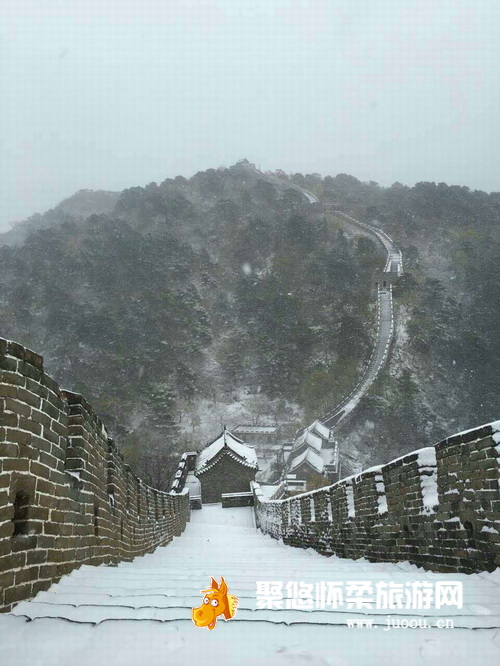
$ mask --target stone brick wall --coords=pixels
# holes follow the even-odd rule
[[[253,506],[254,502],[254,493],[250,491],[248,492],[236,493],[232,493],[222,494],[222,508],[233,508],[238,507]]]
[[[446,438],[433,447],[419,450],[382,466],[376,467],[318,490],[277,501],[265,501],[258,485],[253,484],[257,525],[264,532],[295,547],[311,547],[326,555],[332,554],[352,558],[364,557],[371,561],[409,561],[432,571],[468,573],[494,569],[500,565],[500,421]]]
[[[250,492],[250,482],[255,479],[256,469],[243,465],[228,455],[223,450],[215,464],[204,471],[197,474],[201,484],[202,499],[202,503],[218,503],[222,501],[222,494],[229,493]]]
[[[0,610],[8,610],[14,603],[31,597],[82,564],[109,564],[147,553],[182,533],[190,514],[188,493],[175,494],[158,491],[146,485],[132,472],[91,407],[81,395],[62,390],[43,370],[43,358],[20,345],[0,338]]]

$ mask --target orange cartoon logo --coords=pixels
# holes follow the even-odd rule
[[[228,593],[227,584],[222,576],[220,584],[212,577],[210,589],[200,591],[206,595],[200,607],[192,608],[192,620],[197,627],[206,627],[210,630],[214,630],[218,616],[224,615],[225,620],[232,619],[235,615],[238,603],[238,598]]]

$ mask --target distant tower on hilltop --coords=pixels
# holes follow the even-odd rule
[[[250,162],[245,158],[242,159],[236,162],[236,164],[232,167],[233,169],[244,170],[252,170],[256,169],[256,165],[255,164]]]

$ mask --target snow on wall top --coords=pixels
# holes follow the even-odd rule
[[[274,434],[278,431],[278,426],[260,426],[242,425],[238,425],[234,430],[235,433],[248,434]]]
[[[340,479],[326,488],[333,488],[340,485],[349,484],[354,480],[357,484],[365,475],[374,473],[378,476],[386,468],[398,463],[405,465],[416,459],[420,471],[426,468],[430,468],[429,471],[437,465],[435,455],[435,447],[425,447],[405,454],[386,463],[374,466],[352,475],[344,477]],[[455,437],[460,437],[464,435],[475,434],[480,433],[482,437],[491,436],[496,443],[495,436],[500,433],[500,420],[451,436],[438,444],[445,444],[453,441]],[[428,512],[428,506],[432,513],[433,505],[433,501],[436,494],[434,491],[435,482],[435,478],[428,480],[424,480],[423,485],[429,486],[423,490],[422,494],[425,495],[424,507]],[[295,467],[303,461],[306,457],[306,453],[314,453],[309,449],[292,461]],[[300,497],[305,497],[321,491],[317,490],[312,490],[300,494]],[[284,499],[278,499],[266,500],[276,503],[283,503],[288,501],[287,497]],[[300,462],[296,462],[300,457]],[[324,492],[324,488],[319,489]],[[321,457],[316,454],[317,458]]]
[[[423,507],[423,513],[429,514],[435,512],[436,507],[439,506],[437,476],[437,467],[436,452],[434,447],[426,447],[418,451],[417,462],[419,467],[420,479]]]
[[[195,476],[193,472],[189,472],[186,479],[185,486],[189,491],[190,495],[193,497],[201,495],[201,485],[199,479]]]
[[[477,439],[480,439],[486,436],[491,436],[500,430],[500,421],[491,422],[454,434],[439,442],[436,446],[445,446],[451,443],[460,443],[473,441]]]
[[[199,453],[196,466],[196,472],[198,473],[205,470],[214,458],[226,447],[240,459],[242,463],[248,466],[258,468],[257,456],[254,449],[246,445],[238,438],[225,429],[217,438]]]
[[[321,437],[328,440],[330,436],[330,429],[318,420],[316,420],[306,429],[311,432],[315,432]]]

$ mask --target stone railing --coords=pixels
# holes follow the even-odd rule
[[[311,547],[324,554],[352,558],[364,557],[372,561],[408,561],[434,571],[467,573],[493,569],[500,566],[500,493],[499,489],[500,425],[498,421],[447,438],[433,447],[424,448],[379,467],[375,467],[326,487],[286,499],[265,501],[258,485],[253,483],[256,522],[262,531],[293,546],[305,548]]]
[[[197,457],[197,451],[190,451],[182,454],[171,485],[171,491],[175,493],[181,493],[184,489],[188,473],[194,470]]]
[[[43,370],[43,358],[18,344],[0,338],[0,610],[8,610],[14,603],[31,597],[82,564],[113,563],[147,553],[182,533],[190,515],[188,491],[178,494],[162,492],[148,486],[134,474],[113,442],[107,435],[104,425],[81,395],[62,390]]]

